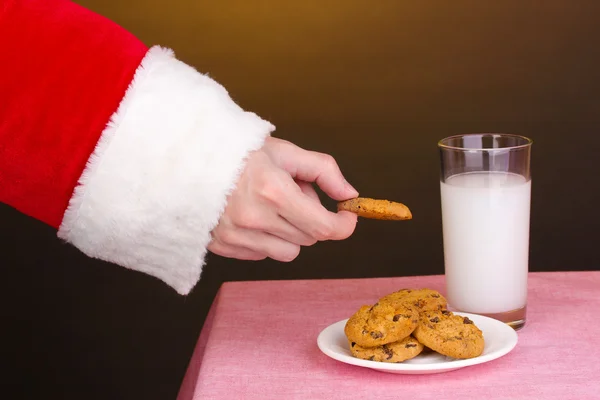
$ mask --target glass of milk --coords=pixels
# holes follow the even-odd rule
[[[438,143],[441,159],[441,195],[444,254],[447,297],[450,307],[455,310],[486,315],[500,320],[519,330],[525,325],[526,318],[531,186],[530,159],[532,141],[524,136],[488,133],[460,135],[445,138]]]

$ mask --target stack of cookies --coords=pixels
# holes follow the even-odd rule
[[[447,300],[438,292],[431,289],[403,289],[382,298],[373,306],[362,306],[345,324],[345,333],[348,339],[352,355],[358,358],[374,361],[398,363],[415,357],[427,348],[449,357],[461,359],[477,357],[482,354],[484,347],[484,340],[482,332],[469,318],[456,315],[447,309]]]

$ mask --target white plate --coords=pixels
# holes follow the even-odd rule
[[[485,341],[485,346],[482,355],[469,359],[455,359],[433,352],[423,353],[413,359],[398,363],[386,363],[359,359],[352,356],[349,350],[348,341],[344,333],[344,329],[347,319],[333,324],[324,329],[318,336],[317,343],[320,350],[329,357],[345,363],[385,372],[401,374],[428,374],[446,372],[491,361],[503,356],[510,352],[517,345],[518,337],[514,329],[502,322],[491,318],[474,314],[454,312],[455,314],[469,317],[482,330]]]

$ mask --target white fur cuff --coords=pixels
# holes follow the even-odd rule
[[[213,80],[174,58],[172,51],[154,46],[144,58],[122,102],[103,133],[81,177],[69,204],[58,232],[59,237],[71,243],[89,256],[109,261],[159,278],[182,294],[188,294],[200,277],[207,246],[211,239],[210,232],[216,225],[226,205],[226,197],[234,188],[249,152],[259,149],[274,127],[254,114],[244,111],[232,101],[225,89]]]

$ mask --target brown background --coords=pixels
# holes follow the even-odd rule
[[[276,135],[335,156],[349,180],[365,195],[404,201],[414,212],[414,221],[398,223],[361,220],[354,236],[345,242],[321,243],[305,250],[293,264],[270,262],[251,263],[210,257],[201,282],[190,296],[184,298],[153,278],[86,257],[73,248],[56,240],[54,230],[0,205],[2,340],[3,379],[15,390],[11,398],[124,398],[169,399],[175,396],[210,303],[222,281],[236,280],[387,276],[443,273],[436,140],[451,134],[487,131],[520,133],[534,139],[531,239],[531,271],[598,269],[597,247],[600,193],[598,179],[600,81],[597,45],[600,34],[600,1],[488,1],[312,0],[171,0],[79,0],[82,4],[118,22],[150,45],[161,44],[174,49],[180,58],[221,82],[242,106],[276,123]],[[235,363],[235,348],[227,356]]]

